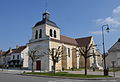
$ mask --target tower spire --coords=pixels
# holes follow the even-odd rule
[[[48,5],[47,0],[45,0],[45,11],[47,11],[47,7]]]

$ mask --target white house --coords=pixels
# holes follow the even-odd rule
[[[26,46],[16,46],[16,48],[14,49],[10,49],[7,51],[3,53],[5,54],[2,54],[2,59],[1,57],[2,63],[2,65],[8,65],[10,67],[20,67],[20,66],[24,68],[28,68],[28,47]]]

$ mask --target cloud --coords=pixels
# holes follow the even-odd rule
[[[107,17],[105,18],[101,18],[96,20],[96,23],[101,24],[108,24],[113,27],[117,27],[120,26],[120,6],[119,6],[114,9],[113,10],[112,16]]]
[[[103,33],[100,31],[93,31],[95,32],[89,32],[92,34],[98,35]]]
[[[100,35],[102,34],[102,30],[98,30],[100,31],[96,31],[90,32],[91,34]],[[115,29],[110,29],[110,32],[117,32],[117,30]],[[107,32],[108,31],[104,31],[106,35]]]
[[[120,6],[116,7],[118,8],[113,9],[113,14],[120,14]]]

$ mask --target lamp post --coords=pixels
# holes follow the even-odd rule
[[[103,54],[104,66],[104,75],[108,75],[108,72],[106,68],[106,61],[105,57],[106,57],[105,53],[105,49],[104,36],[104,27],[108,27],[106,29],[107,32],[109,32],[109,25],[107,24],[105,25],[103,25],[102,28],[102,38],[103,44],[102,42],[103,46]]]

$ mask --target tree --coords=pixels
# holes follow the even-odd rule
[[[31,49],[29,49],[28,54],[28,55],[31,59],[32,63],[31,61],[32,71],[33,73],[34,71],[34,67],[33,69],[34,63],[34,62],[42,56],[44,55],[40,55],[40,51],[41,47],[39,46],[37,46]]]
[[[89,59],[92,55],[93,56],[93,54],[91,55],[90,53],[89,53],[92,48],[94,45],[92,44],[88,45],[87,45],[83,47],[79,47],[75,48],[76,52],[78,52],[78,55],[81,56],[82,55],[84,59],[85,63],[85,75],[87,75],[87,63],[88,57]]]
[[[49,55],[53,63],[53,71],[55,75],[56,69],[56,63],[57,63],[61,60],[62,60],[64,56],[63,57],[63,53],[64,49],[63,46],[59,46],[58,48],[53,48],[49,49],[48,55]]]

